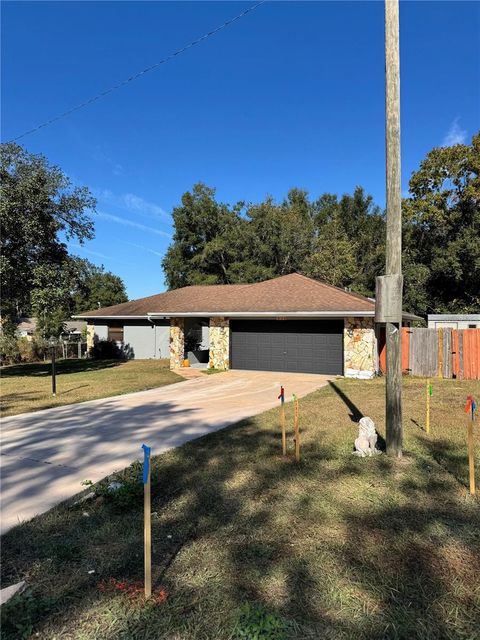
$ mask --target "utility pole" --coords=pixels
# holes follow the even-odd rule
[[[401,248],[402,232],[401,209],[400,120],[400,76],[399,53],[399,0],[385,0],[385,58],[386,80],[386,201],[387,205],[386,256],[386,275],[377,278],[377,296],[376,321],[385,323],[386,338],[386,436],[387,454],[398,458],[402,457],[402,397],[401,346],[402,299],[403,281],[401,263]]]

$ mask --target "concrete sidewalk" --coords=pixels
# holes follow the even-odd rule
[[[287,400],[294,393],[301,397],[327,384],[329,377],[320,375],[267,372],[230,371],[223,373],[207,375],[156,389],[54,408],[7,418],[2,421],[1,468],[1,532],[3,533],[19,522],[46,511],[56,504],[82,490],[81,481],[87,479],[95,482],[117,470],[122,469],[141,457],[141,444],[145,442],[151,446],[154,455],[278,405],[277,397],[281,383],[285,388]]]

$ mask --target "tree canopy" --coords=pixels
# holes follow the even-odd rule
[[[337,195],[326,192],[315,200],[310,199],[306,190],[292,188],[283,201],[278,203],[269,195],[263,202],[251,204],[240,202],[232,206],[217,201],[214,188],[198,183],[182,196],[181,204],[173,209],[174,237],[162,263],[169,288],[198,284],[254,282],[296,271],[339,287],[347,287],[366,296],[375,295],[375,277],[384,273],[385,253],[385,213],[359,185],[352,194]],[[405,290],[405,308],[416,313],[478,311],[480,304],[480,135],[475,135],[470,145],[436,148],[430,152],[410,179],[410,197],[403,200],[403,255]]]
[[[104,266],[98,266],[85,259],[74,257],[72,263],[74,273],[72,281],[74,287],[71,293],[71,306],[73,314],[104,307],[119,304],[128,300],[123,280],[118,276],[110,272],[105,270]]]
[[[86,187],[75,187],[59,167],[51,165],[44,156],[31,154],[17,144],[5,143],[0,146],[0,206],[1,240],[0,275],[2,292],[1,309],[3,327],[9,327],[16,316],[36,315],[44,333],[58,335],[62,323],[74,312],[122,302],[127,299],[123,282],[119,277],[85,260],[68,255],[66,240],[75,239],[81,244],[94,236],[94,224],[91,215],[97,202]]]
[[[375,278],[383,262],[383,246],[379,236],[383,231],[383,214],[361,187],[357,187],[352,195],[344,195],[340,200],[334,194],[325,194],[315,201],[310,200],[306,191],[299,189],[291,189],[284,200],[277,204],[271,196],[258,204],[238,203],[232,207],[215,200],[215,189],[200,183],[182,196],[182,206],[176,207],[173,212],[175,231],[173,242],[166,253],[163,264],[169,288],[195,284],[255,282],[296,271],[318,278],[337,286],[355,286],[356,290],[371,295],[375,287]]]
[[[59,167],[50,165],[45,157],[31,154],[15,143],[3,143],[0,148],[0,192],[1,196],[0,217],[2,230],[1,243],[1,263],[2,313],[9,315],[22,315],[31,309],[31,292],[47,279],[53,287],[54,271],[62,266],[68,259],[67,247],[61,236],[68,240],[74,238],[81,243],[93,237],[93,222],[88,212],[95,207],[95,200],[86,187],[74,187]]]
[[[434,148],[421,163],[419,170],[411,176],[409,186],[411,197],[403,201],[404,233],[404,264],[406,299],[409,304],[422,312],[478,312],[480,305],[480,133],[473,137],[471,145],[459,144],[449,147]]]

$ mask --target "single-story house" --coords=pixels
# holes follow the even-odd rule
[[[21,317],[16,320],[17,325],[16,328],[16,336],[25,338],[30,341],[32,340],[37,329],[37,319],[34,317]],[[80,320],[69,320],[64,323],[64,331],[61,337],[66,340],[79,340],[87,322]]]
[[[375,305],[373,300],[294,273],[262,282],[249,284],[190,286],[74,316],[87,321],[87,341],[89,348],[96,340],[110,339],[122,344],[126,353],[136,358],[169,358],[171,368],[181,368],[186,357],[193,366],[207,366],[218,369],[235,369],[303,372],[370,378],[378,368],[377,341],[374,321]],[[410,314],[404,314],[404,322],[416,319]]]
[[[480,328],[480,314],[429,314],[427,318],[428,328],[433,328],[437,329],[444,328],[463,329]]]

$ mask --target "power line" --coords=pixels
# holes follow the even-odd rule
[[[260,1],[233,17],[214,29],[206,33],[152,65],[147,67],[124,80],[97,94],[81,103],[21,134],[11,140],[11,142],[15,142],[22,138],[50,125],[67,116],[91,104],[137,79],[143,75],[152,71],[193,47],[199,44],[248,14],[266,2],[266,0],[260,0]]]

